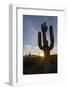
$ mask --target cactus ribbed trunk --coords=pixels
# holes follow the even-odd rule
[[[45,58],[49,57],[50,55],[50,50],[45,51],[44,49],[44,54]]]

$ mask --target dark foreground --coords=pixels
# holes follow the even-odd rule
[[[24,56],[23,59],[23,73],[24,75],[31,74],[40,74],[53,73],[57,73],[57,55],[51,55],[49,58],[45,59],[44,57],[34,56]]]

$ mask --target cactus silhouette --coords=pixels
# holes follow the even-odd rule
[[[40,49],[44,51],[44,56],[46,57],[50,56],[50,50],[52,50],[54,46],[54,39],[53,30],[53,26],[51,26],[53,25],[49,26],[50,38],[50,46],[48,46],[48,40],[46,38],[46,33],[48,29],[47,24],[46,26],[46,22],[45,21],[42,25],[41,23],[41,32],[38,32],[38,45]]]

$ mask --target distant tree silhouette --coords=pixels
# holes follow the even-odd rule
[[[29,51],[29,56],[31,56],[31,53]]]
[[[38,45],[40,49],[44,51],[44,56],[46,57],[50,56],[50,50],[52,50],[54,46],[54,39],[53,28],[52,24],[50,27],[49,25],[50,38],[50,46],[48,46],[48,40],[46,38],[46,33],[48,28],[46,24],[46,23],[45,21],[42,25],[41,23],[41,32],[38,32]]]

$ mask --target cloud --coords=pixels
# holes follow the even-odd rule
[[[28,49],[33,47],[30,45],[24,45],[24,48]]]

